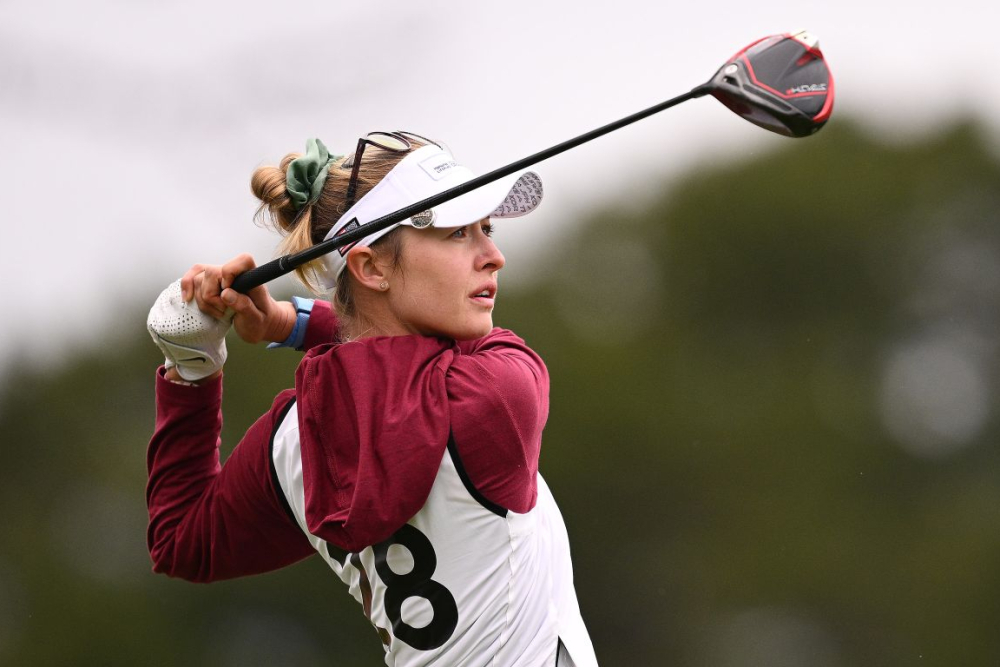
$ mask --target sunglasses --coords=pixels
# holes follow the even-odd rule
[[[356,151],[353,157],[348,157],[339,167],[344,169],[348,168],[352,169],[346,195],[346,209],[350,209],[354,205],[356,198],[357,181],[361,160],[366,147],[370,145],[383,150],[396,153],[407,153],[413,148],[413,141],[418,141],[441,148],[440,144],[425,137],[412,133],[403,131],[387,132],[378,131],[370,133],[363,137],[359,138]]]

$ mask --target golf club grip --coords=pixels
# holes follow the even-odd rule
[[[278,258],[260,266],[254,268],[237,276],[231,287],[239,293],[245,294],[255,287],[262,285],[283,275],[289,271],[282,266],[282,258]]]

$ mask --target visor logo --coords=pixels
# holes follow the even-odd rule
[[[436,181],[444,177],[448,171],[459,166],[452,156],[446,153],[440,153],[432,156],[420,163],[421,168],[433,179]]]
[[[355,218],[350,221],[334,235],[335,238],[360,227],[360,225],[356,218]],[[344,257],[357,242],[357,241],[354,242],[336,249],[342,258]]]

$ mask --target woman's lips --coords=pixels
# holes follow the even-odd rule
[[[469,298],[478,303],[492,306],[495,300],[497,289],[496,283],[488,283],[483,285],[482,285],[471,294]]]

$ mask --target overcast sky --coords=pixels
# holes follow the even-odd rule
[[[1000,20],[996,3],[956,0],[929,11],[909,2],[807,1],[671,3],[635,1],[506,3],[430,2],[171,2],[5,0],[0,5],[0,134],[4,240],[0,245],[6,321],[0,332],[0,373],[14,355],[36,360],[99,339],[121,304],[151,303],[160,289],[196,261],[219,262],[247,250],[262,262],[271,258],[277,237],[253,226],[249,176],[254,168],[304,148],[306,137],[319,136],[336,152],[352,151],[358,135],[374,129],[406,129],[446,141],[461,161],[479,172],[489,170],[678,94],[704,81],[735,51],[761,36],[805,27],[817,35],[836,78],[837,102],[832,123],[850,114],[892,139],[927,133],[963,114],[981,117],[1000,137],[1000,88],[994,66],[1000,51],[991,31]],[[693,164],[751,156],[787,141],[740,121],[712,99],[691,102],[541,164],[547,201],[531,218],[512,222],[498,234],[508,258],[507,280],[527,275],[538,248],[555,242],[589,208],[629,202]],[[120,336],[145,336],[144,322],[114,322]]]

